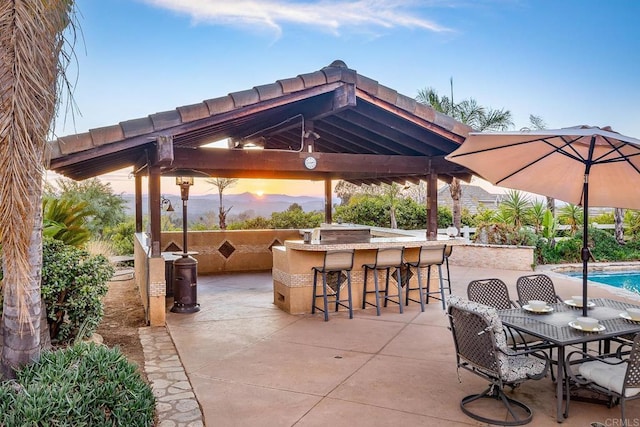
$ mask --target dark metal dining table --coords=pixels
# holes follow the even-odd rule
[[[557,417],[559,424],[569,415],[563,411],[564,363],[566,346],[599,341],[604,341],[607,345],[612,338],[640,332],[640,322],[627,320],[620,316],[629,307],[640,308],[640,306],[629,303],[603,298],[589,299],[595,306],[588,308],[588,315],[598,320],[605,329],[599,332],[585,332],[568,325],[578,317],[582,316],[582,308],[562,303],[551,304],[553,311],[546,313],[536,313],[520,308],[498,310],[499,317],[504,325],[515,330],[541,338],[557,348]]]

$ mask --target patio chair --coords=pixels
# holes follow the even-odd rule
[[[597,356],[581,351],[574,351],[567,355],[565,364],[567,373],[565,386],[568,391],[571,387],[586,388],[608,397],[608,404],[609,408],[620,403],[622,426],[627,427],[627,420],[625,412],[625,405],[626,401],[640,398],[640,333],[635,335],[631,345],[631,350],[627,358],[611,357],[607,355]],[[565,417],[569,414],[570,392],[567,393]]]
[[[467,298],[471,301],[477,302],[498,309],[506,309],[517,308],[517,306],[510,298],[507,286],[501,279],[494,278],[488,279],[480,279],[471,281],[467,288]],[[507,339],[510,346],[515,347],[519,344],[527,344],[527,339],[517,331],[507,330]],[[540,341],[538,338],[529,336],[531,341]]]
[[[516,304],[510,299],[509,292],[506,284],[501,279],[495,278],[488,279],[480,279],[471,281],[467,288],[467,296],[469,300],[484,304],[499,309],[504,309],[517,308]]]
[[[422,246],[419,251],[418,260],[414,262],[405,262],[407,268],[416,267],[417,275],[417,287],[413,288],[409,286],[409,281],[407,281],[405,292],[405,304],[408,305],[410,300],[415,302],[419,302],[421,307],[421,311],[425,312],[425,299],[427,304],[429,303],[429,297],[441,300],[443,311],[445,308],[445,291],[444,279],[442,271],[442,266],[445,261],[446,245],[436,246]],[[431,271],[432,267],[437,267],[439,275],[438,284],[438,290],[430,291],[431,279]],[[410,290],[419,290],[419,300],[410,298]],[[426,282],[423,286],[423,278],[421,273],[424,268],[427,272]]]
[[[557,294],[553,282],[549,276],[542,274],[534,274],[517,278],[516,287],[518,298],[517,302],[521,306],[526,305],[531,300],[541,300],[551,304],[562,302],[562,300]]]
[[[319,267],[312,267],[313,273],[313,289],[312,314],[315,314],[316,309],[323,312],[325,321],[329,321],[328,312],[329,303],[335,303],[335,312],[341,306],[348,309],[349,313],[349,318],[353,319],[351,276],[355,250],[341,250],[325,251],[323,266]],[[322,275],[322,293],[318,295],[317,290],[318,274]],[[341,299],[341,291],[345,284],[345,273],[346,275],[347,299]],[[317,298],[322,298],[322,308],[317,305]],[[331,296],[332,301],[328,301]]]
[[[483,423],[502,425],[521,425],[530,422],[533,416],[531,409],[523,403],[507,396],[504,390],[505,386],[515,387],[530,379],[540,379],[546,376],[550,364],[546,354],[534,350],[514,351],[508,347],[502,323],[495,308],[454,295],[449,298],[448,311],[450,327],[454,341],[458,369],[463,368],[489,381],[489,387],[480,393],[464,397],[461,402],[461,410],[468,416]],[[496,400],[502,403],[507,411],[506,417],[499,419],[492,419],[473,411],[471,405],[475,400],[487,398]],[[491,409],[482,406],[486,411]]]
[[[467,286],[467,295],[469,300],[493,307],[497,309],[506,309],[517,308],[517,306],[510,297],[507,285],[500,279],[495,278],[474,280]],[[552,354],[552,350],[550,344],[537,337],[508,328],[504,328],[507,335],[507,342],[509,346],[515,349],[522,348],[526,350],[530,348],[545,349],[549,349],[549,357],[551,360]],[[551,370],[552,379],[555,381],[555,376]]]

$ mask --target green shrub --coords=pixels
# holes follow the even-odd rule
[[[452,211],[449,207],[445,206],[440,206],[439,204],[437,212],[437,224],[438,228],[445,228],[449,227],[453,225],[453,216]],[[426,218],[427,214],[426,210],[426,206],[421,205],[424,209],[424,223],[423,221],[420,227],[415,227],[419,229],[422,228],[426,228]],[[461,212],[461,216],[465,212]]]
[[[93,344],[81,343],[66,349],[43,353],[39,362],[26,366],[17,372],[17,380],[0,383],[0,425],[13,426],[139,426],[143,427],[153,425],[155,401],[152,391],[140,376],[135,365],[129,363],[118,348],[111,349]]]
[[[133,254],[134,250],[135,221],[128,221],[119,224],[116,226],[105,230],[105,236],[110,242],[113,250],[116,255],[126,255]]]
[[[107,282],[114,275],[114,268],[103,255],[92,256],[84,250],[66,245],[59,241],[46,238],[43,242],[42,297],[46,304],[51,338],[53,342],[62,342],[91,336],[99,324],[103,316],[103,304],[102,300],[108,289]]]
[[[565,263],[573,263],[581,261],[581,256],[582,240],[574,237],[560,240],[556,243],[555,250],[557,254],[558,260]]]
[[[249,219],[239,222],[234,222],[228,225],[227,230],[239,230],[262,229],[273,229],[275,228],[270,220],[261,216],[257,216],[259,217]]]
[[[293,203],[287,210],[280,212],[272,212],[270,222],[273,227],[277,229],[287,229],[308,228],[319,227],[324,218],[324,213],[317,211],[305,212],[299,204]]]
[[[382,196],[361,195],[360,194],[351,196],[348,205],[341,205],[336,207],[334,218],[340,218],[345,223],[351,223],[371,226],[390,227],[390,205],[386,202]]]
[[[534,232],[524,227],[518,227],[513,225],[502,223],[494,223],[486,224],[479,225],[476,229],[475,238],[475,242],[480,243],[502,245],[532,246],[536,246],[537,237]]]
[[[628,259],[624,246],[620,245],[610,231],[589,227],[588,235],[589,239],[589,246],[595,259],[602,262],[609,261],[624,260]],[[582,230],[576,234],[576,237],[582,239]]]

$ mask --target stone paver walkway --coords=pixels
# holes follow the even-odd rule
[[[144,368],[156,399],[156,406],[159,423],[158,427],[204,427],[202,412],[192,389],[191,385],[176,351],[173,341],[164,327],[144,327],[139,329],[139,334],[145,358],[145,364]]]

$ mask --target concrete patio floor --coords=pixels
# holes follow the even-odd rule
[[[456,371],[454,350],[447,319],[439,302],[432,302],[422,314],[417,303],[410,303],[403,314],[399,314],[397,305],[389,305],[378,318],[373,308],[355,311],[352,320],[345,311],[331,314],[329,322],[323,322],[322,314],[290,315],[273,306],[272,280],[270,272],[203,276],[198,278],[198,300],[202,310],[192,314],[167,313],[167,327],[201,406],[206,426],[391,426],[472,426],[485,425],[466,416],[459,408],[460,400],[466,395],[482,391],[488,383],[464,370]],[[530,426],[556,426],[555,387],[548,376],[540,381],[528,381],[513,392],[513,396],[529,405],[535,412]],[[572,401],[570,416],[563,424],[569,426],[590,426],[592,422],[599,422],[608,427],[620,426],[620,408]],[[472,279],[498,277],[510,285],[511,298],[515,298],[515,280],[528,272],[450,266],[453,294],[466,295],[466,286]],[[580,294],[581,281],[550,273],[559,293],[563,297]],[[631,401],[626,408],[630,426],[640,426],[640,401]],[[629,299],[629,295],[609,293],[603,286],[590,286],[590,296]]]

